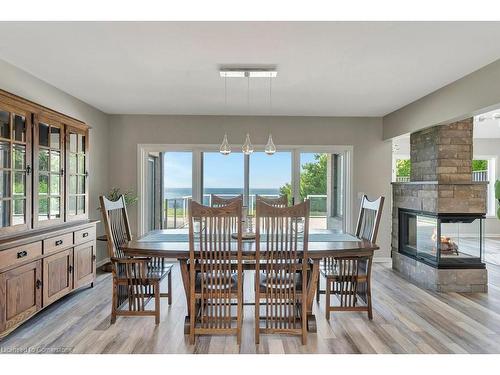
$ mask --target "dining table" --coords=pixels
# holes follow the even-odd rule
[[[380,249],[376,244],[339,230],[331,229],[310,229],[308,237],[307,256],[309,260],[309,268],[306,291],[307,317],[307,327],[309,332],[316,332],[316,319],[313,313],[313,303],[319,277],[321,260],[328,257],[372,256],[375,250]],[[123,251],[127,256],[142,257],[159,257],[171,260],[177,260],[180,265],[180,271],[188,309],[185,319],[184,329],[185,333],[189,333],[189,306],[190,286],[189,267],[190,249],[188,228],[170,229],[153,230],[136,239],[131,240],[123,246]],[[250,270],[255,267],[255,240],[244,240],[242,246],[242,254],[245,270]],[[261,242],[261,255],[265,250],[265,243]]]

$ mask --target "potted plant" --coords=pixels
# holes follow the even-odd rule
[[[114,187],[105,195],[109,200],[114,201],[116,201],[122,194],[124,197],[127,208],[134,206],[137,202],[138,201],[138,197],[137,196],[133,190],[129,190],[122,192],[120,188]]]

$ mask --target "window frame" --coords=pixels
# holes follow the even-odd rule
[[[220,145],[206,144],[137,144],[137,185],[138,189],[137,222],[137,234],[142,237],[147,231],[147,222],[148,209],[146,196],[147,186],[148,156],[150,152],[192,152],[192,194],[194,200],[201,202],[203,193],[203,152],[218,152]],[[291,183],[293,196],[298,203],[300,179],[300,153],[316,153],[343,154],[343,166],[345,173],[343,184],[345,194],[343,198],[344,210],[343,230],[350,233],[354,227],[352,211],[353,203],[352,185],[353,175],[353,146],[349,145],[281,145],[278,151],[283,152],[291,152]],[[248,201],[250,156],[244,154],[244,200]],[[259,152],[264,149],[265,145],[254,145],[255,150]],[[233,149],[240,149],[241,145],[234,144]]]

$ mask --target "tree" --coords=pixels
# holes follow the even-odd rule
[[[409,176],[410,176],[411,167],[411,163],[410,159],[398,159],[396,162],[396,176],[400,177]]]
[[[302,201],[309,195],[324,195],[327,191],[327,154],[315,154],[314,157],[315,161],[303,164],[301,169],[300,180],[300,197]],[[292,194],[291,185],[288,183],[280,188],[280,195],[286,195],[291,201]],[[327,208],[319,207],[314,207],[318,210],[324,210]],[[317,203],[323,206],[326,202],[321,201]]]
[[[472,163],[472,170],[475,171],[484,171],[488,169],[488,161],[486,160],[473,160]]]

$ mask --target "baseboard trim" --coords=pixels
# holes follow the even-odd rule
[[[372,262],[381,263],[391,262],[391,257],[374,257]]]
[[[100,267],[110,262],[110,259],[109,258],[105,258],[97,262],[96,263],[96,267]]]

